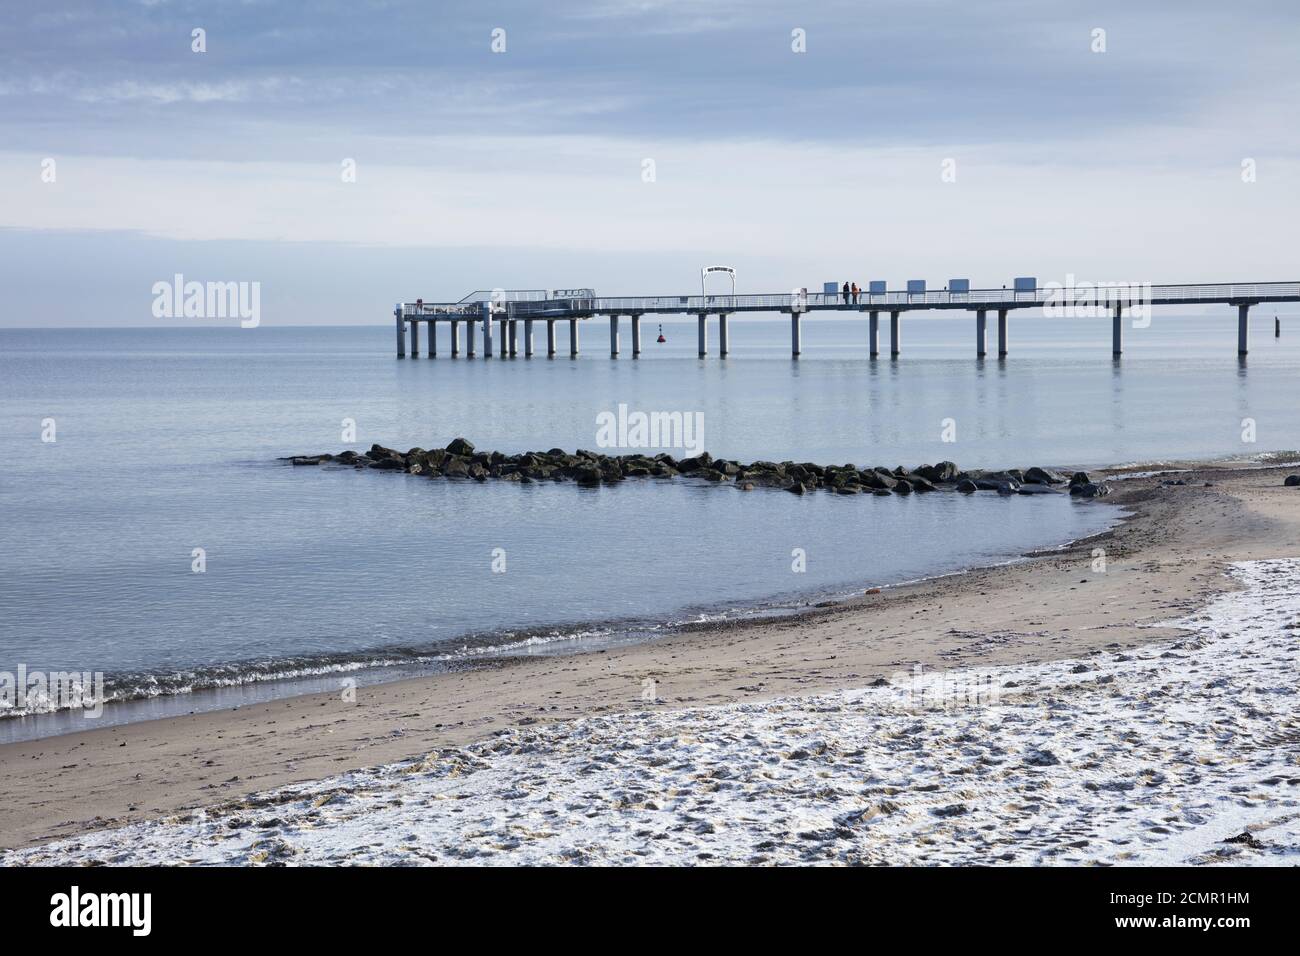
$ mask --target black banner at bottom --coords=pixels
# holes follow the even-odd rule
[[[1256,930],[1284,931],[1294,922],[1290,907],[1297,885],[1295,869],[866,869],[852,870],[672,869],[622,870],[265,868],[261,869],[23,869],[0,870],[0,897],[11,939],[27,941],[34,935],[114,938],[120,942],[193,941],[202,929],[204,942],[248,937],[342,944],[351,934],[432,921],[519,931],[550,939],[567,939],[606,926],[620,935],[655,926],[662,932],[690,918],[693,937],[764,938],[776,927],[829,930],[826,919],[855,934],[885,928],[915,932],[923,940],[976,940],[1006,933],[1057,932],[1061,940],[1202,934],[1225,942]],[[817,917],[811,925],[798,917],[800,912]]]

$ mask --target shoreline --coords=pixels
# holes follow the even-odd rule
[[[1107,500],[1132,512],[1111,530],[1008,564],[966,570],[772,618],[693,623],[653,641],[574,654],[504,658],[467,670],[358,687],[354,704],[334,692],[289,697],[245,707],[106,727],[0,746],[0,758],[22,773],[7,774],[0,812],[0,847],[11,848],[175,813],[180,810],[472,743],[503,729],[577,717],[758,701],[858,688],[919,663],[932,670],[1066,659],[1111,646],[1130,647],[1179,633],[1146,625],[1188,615],[1234,585],[1222,573],[1231,561],[1294,556],[1300,528],[1300,493],[1281,485],[1286,466],[1196,465],[1178,475],[1189,484],[1166,487],[1158,475],[1122,480]],[[1105,546],[1109,568],[1104,575],[1090,570],[1094,546]],[[655,701],[642,699],[647,681],[653,681]]]

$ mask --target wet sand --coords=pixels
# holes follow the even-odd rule
[[[99,729],[0,747],[0,847],[16,847],[168,815],[184,808],[221,803],[252,793],[471,744],[506,728],[579,717],[768,700],[859,688],[919,665],[936,670],[1073,659],[1100,650],[1171,639],[1179,631],[1144,626],[1192,614],[1218,594],[1237,586],[1225,572],[1231,562],[1300,556],[1300,488],[1282,487],[1283,478],[1297,468],[1197,467],[1180,474],[1123,480],[1099,507],[1123,506],[1132,516],[1111,532],[1023,562],[885,590],[781,620],[704,627],[640,645],[578,655],[506,661],[478,670],[432,676],[357,689],[352,702],[339,693],[309,695],[242,708]],[[1094,571],[1094,549],[1105,550],[1105,573]],[[1164,478],[1183,480],[1185,485],[1163,486]]]

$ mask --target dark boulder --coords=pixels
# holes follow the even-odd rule
[[[1046,485],[1051,485],[1064,483],[1065,479],[1060,475],[1042,468],[1036,467],[1031,467],[1024,472],[1024,479],[1025,483]]]
[[[942,461],[932,465],[922,465],[915,469],[914,473],[930,482],[948,482],[953,480],[959,472],[956,464],[950,461]]]
[[[1045,494],[1049,495],[1062,493],[1048,484],[1042,483],[1027,482],[1016,489],[1018,494],[1023,495],[1040,495]]]
[[[1072,485],[1070,488],[1070,494],[1077,497],[1090,498],[1103,497],[1110,494],[1110,489],[1105,483],[1099,483],[1089,482],[1084,484]]]
[[[1290,487],[1300,486],[1300,475],[1290,475],[1285,478],[1284,485]]]
[[[882,475],[879,471],[874,470],[870,471],[864,471],[859,473],[859,482],[865,486],[873,489],[890,491],[898,484],[898,480],[890,476]]]
[[[900,482],[909,484],[912,491],[919,493],[933,492],[937,490],[935,486],[927,479],[917,474],[914,474]]]
[[[451,478],[468,478],[470,463],[467,459],[461,457],[448,455],[444,460],[441,467],[441,473],[445,476]]]
[[[446,447],[447,453],[451,455],[466,457],[474,455],[475,450],[475,446],[465,438],[461,437],[457,437],[450,442]]]
[[[965,478],[957,483],[956,490],[961,493],[966,494],[972,494],[979,490],[978,485],[969,478]]]
[[[1072,489],[1075,486],[1090,484],[1092,479],[1086,472],[1080,471],[1072,474],[1069,480],[1069,484]]]
[[[801,482],[796,482],[785,487],[785,490],[791,493],[799,495],[803,495],[807,493],[809,489]]]

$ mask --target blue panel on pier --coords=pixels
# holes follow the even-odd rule
[[[823,282],[823,294],[830,295],[834,295],[838,294],[840,287],[839,283],[835,282]]]
[[[1014,281],[1014,290],[1018,292],[1023,291],[1034,291],[1037,287],[1037,281],[1035,277],[1017,277]]]
[[[960,293],[967,293],[970,289],[970,279],[950,279],[948,285],[949,292]]]
[[[926,290],[926,281],[922,279],[907,280],[907,291],[909,294],[916,293],[924,293]]]
[[[882,280],[873,280],[869,282],[869,294],[873,295],[884,294],[886,293],[886,281]]]

